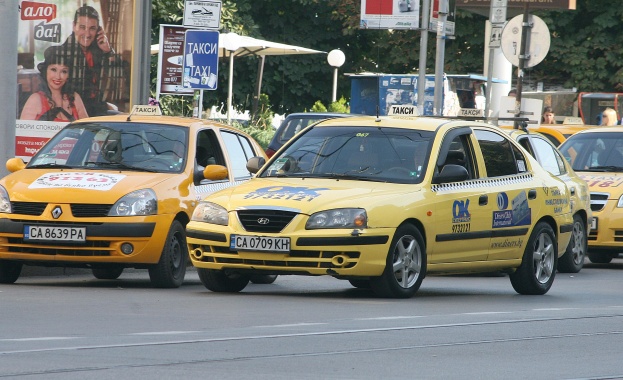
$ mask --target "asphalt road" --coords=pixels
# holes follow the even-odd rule
[[[235,379],[499,379],[604,379],[623,378],[623,368],[620,357],[623,350],[623,258],[608,265],[588,264],[578,275],[558,274],[550,292],[544,296],[522,296],[515,293],[507,276],[471,276],[427,277],[415,298],[405,300],[379,299],[370,291],[352,288],[348,282],[326,277],[281,276],[271,285],[251,284],[240,294],[219,294],[205,290],[192,270],[182,288],[166,290],[150,288],[147,271],[129,271],[116,281],[97,280],[87,274],[21,277],[14,285],[0,285],[0,378],[47,379]]]

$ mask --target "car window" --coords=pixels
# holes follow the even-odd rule
[[[286,121],[284,127],[280,133],[278,141],[282,144],[286,142],[299,132],[308,126],[316,122],[325,119],[323,118],[293,118]]]
[[[475,178],[475,172],[473,168],[473,164],[470,146],[469,143],[469,134],[462,134],[453,137],[449,144],[449,149],[444,161],[436,168],[439,173],[444,166],[449,164],[462,166],[466,168],[469,174],[469,178],[471,179]]]
[[[530,139],[534,145],[534,149],[537,155],[537,159],[542,166],[550,173],[556,175],[560,175],[566,173],[566,169],[561,154],[557,151],[555,147],[539,136],[530,136]]]
[[[488,177],[496,177],[516,174],[527,171],[525,156],[521,152],[510,140],[499,134],[491,131],[475,129],[475,133],[481,149]]]
[[[562,145],[560,149],[563,156],[571,163],[573,170],[620,171],[623,166],[623,133],[589,133],[573,136]]]
[[[214,131],[210,129],[205,129],[198,132],[197,139],[197,147],[196,158],[197,164],[204,167],[208,165],[215,165],[213,164],[227,166],[221,147]]]
[[[238,181],[239,180],[247,179],[251,177],[251,173],[247,170],[246,165],[247,161],[254,155],[249,142],[243,137],[237,134],[226,131],[221,131],[221,136],[225,144],[231,164],[230,171],[234,180]]]

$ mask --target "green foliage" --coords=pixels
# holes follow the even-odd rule
[[[275,128],[266,128],[254,126],[253,125],[245,126],[236,121],[232,121],[232,126],[245,132],[252,136],[259,144],[264,150],[266,150],[275,132]]]
[[[310,111],[311,112],[327,112],[327,108],[324,105],[320,100],[319,100],[315,102]]]
[[[273,129],[272,122],[274,115],[270,107],[270,103],[267,94],[260,94],[258,102],[258,107],[257,114],[252,116],[251,125],[257,128],[262,129]]]
[[[333,102],[329,105],[328,110],[329,112],[344,113],[350,113],[350,109],[345,98],[343,97],[341,98],[335,102]]]

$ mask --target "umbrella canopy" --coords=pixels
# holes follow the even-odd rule
[[[243,57],[251,55],[259,56],[260,58],[256,91],[253,102],[253,114],[257,109],[257,103],[261,88],[264,60],[265,56],[272,55],[316,54],[322,53],[326,54],[326,52],[317,50],[259,39],[247,36],[242,36],[232,32],[219,35],[219,57],[230,58],[229,73],[228,100],[227,110],[228,122],[231,120],[230,115],[232,103],[233,71],[234,57]],[[156,44],[151,47],[151,54],[157,54],[160,46]]]

